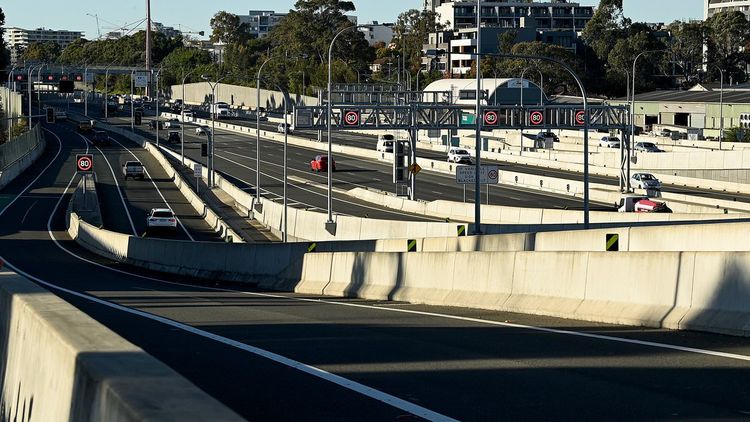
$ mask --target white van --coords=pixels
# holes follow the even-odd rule
[[[378,138],[376,149],[379,152],[383,152],[392,153],[394,145],[395,139],[394,135],[390,134],[380,134]]]
[[[470,153],[465,148],[459,147],[452,147],[449,149],[447,161],[450,162],[464,164],[472,164],[472,157]]]

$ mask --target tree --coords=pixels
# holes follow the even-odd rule
[[[420,70],[423,44],[430,34],[441,31],[445,29],[445,25],[439,22],[439,15],[432,11],[412,9],[400,14],[394,26],[394,42],[398,51],[400,56],[405,58],[410,73],[415,73]]]
[[[27,61],[34,61],[50,63],[56,62],[61,52],[60,46],[55,42],[48,41],[42,43],[34,42],[29,44],[28,46],[21,55],[21,59]]]
[[[703,25],[706,31],[707,61],[718,65],[725,73],[725,78],[738,82],[746,80],[747,76],[741,65],[748,63],[748,52],[747,47],[750,42],[750,27],[743,13],[738,11],[718,13],[707,19]],[[714,81],[718,79],[718,71],[711,67],[710,71]]]
[[[171,51],[158,65],[164,69],[161,77],[163,86],[167,86],[177,84],[182,82],[183,74],[202,66],[211,65],[213,61],[211,56],[208,51],[196,48],[179,47]],[[196,71],[189,76],[187,81],[195,81],[200,79],[200,72]]]
[[[686,22],[674,21],[668,28],[672,35],[673,40],[669,47],[669,54],[675,66],[675,72],[679,72],[684,88],[695,82],[701,70],[701,64],[704,60],[703,55],[703,45],[704,41],[703,28],[702,23],[692,22]]]
[[[213,16],[210,21],[210,25],[212,29],[212,34],[210,38],[212,42],[221,42],[225,44],[241,44],[250,38],[249,27],[247,23],[242,23],[239,16],[225,11],[220,11]]]
[[[619,39],[625,35],[626,29],[631,24],[631,20],[623,16],[623,0],[600,0],[599,6],[591,19],[583,30],[582,37],[588,46],[590,46],[599,58],[604,61]]]
[[[5,16],[1,7],[0,8],[0,69],[5,69],[8,65],[8,60],[9,54],[5,44],[4,34]]]

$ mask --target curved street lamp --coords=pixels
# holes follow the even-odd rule
[[[327,97],[328,101],[327,106],[327,135],[328,141],[327,152],[329,162],[333,162],[332,151],[331,126],[332,116],[331,100],[332,78],[332,52],[336,39],[344,32],[361,28],[368,28],[373,25],[354,25],[342,29],[335,34],[329,46],[328,59],[328,70]],[[332,167],[330,164],[327,168],[327,206],[328,218],[326,224],[329,225],[333,225],[332,204]]]
[[[258,71],[256,81],[256,184],[255,188],[256,198],[256,210],[262,211],[261,196],[260,167],[260,123],[260,105],[261,73],[263,68],[272,58],[268,57],[261,65]]]
[[[184,122],[185,120],[184,115],[185,103],[186,105],[185,96],[185,82],[188,76],[189,76],[198,70],[194,67],[191,71],[185,74],[183,68],[182,89],[182,99],[181,116],[182,124],[180,125],[181,129],[181,146],[180,148],[181,162],[183,166],[185,165],[184,156]],[[156,126],[158,131],[158,121],[159,117],[158,112],[158,100],[157,102],[157,117]]]
[[[524,80],[526,71],[532,68],[528,67],[523,69],[521,74],[520,95],[520,104],[523,109],[524,103]],[[540,78],[540,106],[543,106],[543,86],[544,84],[543,79],[543,75],[540,69],[536,68],[535,69],[539,74]],[[523,141],[524,131],[523,124],[522,122],[521,131],[521,143],[520,147],[519,156],[523,156]]]
[[[226,75],[218,79],[212,84],[207,75],[203,74],[202,73],[201,78],[208,83],[212,91],[211,100],[211,110],[210,108],[212,125],[208,148],[207,166],[208,170],[208,188],[215,188],[214,165],[214,147],[215,125],[215,90],[219,83],[230,75]]]

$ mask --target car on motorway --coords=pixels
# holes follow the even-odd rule
[[[543,131],[538,133],[537,132],[535,139],[538,141],[545,141],[548,139],[552,139],[554,143],[555,142],[559,142],[559,137],[555,134],[553,132],[547,131]]]
[[[177,231],[177,219],[173,211],[168,208],[152,208],[147,217],[147,231],[152,232],[158,230],[165,230],[173,232]]]
[[[631,185],[637,188],[642,189],[661,189],[661,183],[653,174],[649,173],[635,173],[631,175]]]
[[[655,152],[653,153],[660,152],[664,152],[664,151],[657,147],[657,145],[651,142],[637,142],[634,147],[635,151],[644,152]]]
[[[328,172],[328,156],[324,155],[317,155],[310,163],[311,171],[320,172]],[[336,171],[336,164],[335,160],[331,160],[331,171],[334,172]]]
[[[129,178],[137,178],[141,180],[145,179],[145,169],[140,161],[128,161],[122,165],[122,170],[125,181]]]
[[[669,213],[673,212],[665,203],[651,200],[647,195],[629,194],[621,197],[618,206],[618,212]]]
[[[472,158],[470,154],[466,149],[459,147],[451,147],[449,150],[447,160],[449,162],[467,164],[472,164]]]
[[[170,119],[165,122],[164,123],[164,128],[169,129],[179,129],[180,127],[180,123],[178,119],[174,118]]]
[[[180,133],[181,132],[173,131],[169,131],[167,142],[171,144],[172,143],[179,143],[181,142]]]
[[[392,153],[394,145],[395,137],[393,134],[380,134],[377,141],[376,150],[379,152],[383,152]]]
[[[673,132],[669,129],[663,128],[657,134],[658,136],[665,137],[671,137],[672,133]]]
[[[149,129],[155,130],[157,126],[157,121],[158,123],[158,127],[159,129],[163,129],[165,128],[164,123],[166,122],[159,120],[150,120],[149,119],[148,124]]]
[[[621,140],[617,137],[611,136],[605,136],[600,139],[599,143],[599,147],[614,148],[620,148],[621,144]]]
[[[92,135],[90,139],[91,144],[96,147],[101,146],[107,146],[111,145],[110,139],[107,133],[103,131],[99,130],[94,130]]]
[[[92,121],[86,120],[78,123],[78,126],[77,131],[80,133],[88,133],[92,131],[93,129],[93,125]]]
[[[61,110],[57,110],[56,112],[55,110],[55,119],[59,121],[67,121],[68,116],[67,115],[66,111]]]
[[[211,132],[212,129],[208,126],[206,125],[202,125],[195,128],[195,134],[198,135],[203,135],[208,136]]]
[[[291,124],[285,123],[279,123],[278,127],[277,128],[277,132],[282,134],[286,133],[290,134],[294,132],[294,128]]]

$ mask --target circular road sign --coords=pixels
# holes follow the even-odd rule
[[[584,110],[577,110],[575,114],[575,124],[578,125],[584,125],[585,121],[585,114]]]
[[[359,124],[360,119],[360,115],[358,111],[355,111],[351,110],[344,113],[344,124],[348,126],[355,126]]]
[[[77,167],[77,171],[82,172],[90,172],[93,167],[93,156],[89,155],[79,155],[76,161]]]
[[[492,126],[497,125],[498,121],[498,113],[495,111],[486,111],[483,117],[484,123],[484,124],[488,126]]]
[[[498,171],[496,170],[489,170],[487,174],[488,179],[491,180],[498,180]]]
[[[542,112],[543,111],[535,110],[530,113],[529,119],[531,124],[536,126],[541,125],[544,123],[544,116]]]

